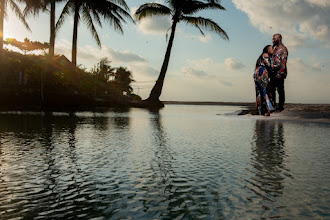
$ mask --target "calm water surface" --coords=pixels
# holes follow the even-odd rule
[[[263,218],[296,219],[330,219],[330,150],[329,143],[330,125],[304,122],[269,120],[262,118],[250,118],[229,114],[241,108],[226,106],[191,106],[169,105],[157,113],[142,109],[132,109],[125,111],[63,113],[9,112],[0,114],[0,219],[70,219],[74,218],[89,219],[259,219]]]

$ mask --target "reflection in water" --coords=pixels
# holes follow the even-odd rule
[[[262,206],[263,210],[267,211],[271,217],[278,217],[280,208],[286,208],[280,205],[279,205],[277,201],[284,191],[284,186],[283,184],[286,177],[290,177],[289,171],[285,165],[285,140],[283,134],[283,125],[281,122],[277,122],[264,120],[257,120],[255,126],[255,133],[253,138],[254,140],[252,151],[251,165],[255,169],[251,172],[255,174],[250,179],[245,181],[248,183],[247,187],[257,196],[255,197],[247,198],[252,202],[259,201]]]
[[[171,141],[168,136],[166,130],[163,125],[162,116],[161,112],[150,111],[150,117],[151,129],[153,129],[152,137],[154,141],[153,145],[154,155],[150,162],[152,173],[152,178],[153,182],[149,191],[149,195],[152,195],[152,203],[145,204],[147,211],[155,217],[159,217],[163,216],[167,219],[196,219],[197,217],[203,219],[207,218],[211,216],[210,209],[210,202],[208,198],[218,197],[215,194],[209,195],[207,188],[211,188],[213,186],[205,187],[193,177],[194,171],[186,167],[181,167],[181,163],[186,161],[177,161],[175,157],[175,149],[172,149],[172,145],[167,142]],[[202,180],[207,181],[205,176]],[[189,157],[188,154],[185,156]],[[221,215],[221,213],[216,214]]]
[[[73,114],[63,113],[0,113],[0,219],[148,219],[254,219],[278,217],[284,219],[291,219],[299,213],[299,219],[320,219],[328,213],[328,174],[329,156],[328,139],[329,127],[284,123],[274,121],[234,120],[230,117],[209,116],[205,117],[205,111],[201,111],[201,107],[188,109],[194,113],[188,116],[177,113],[178,106],[155,112],[149,112],[143,109],[132,109],[131,111],[83,112]],[[252,147],[245,143],[253,137]],[[310,127],[317,128],[311,135]]]
[[[0,182],[0,215],[5,219],[22,217],[30,219],[48,217],[48,218],[76,216],[81,211],[86,212],[89,208],[79,211],[79,201],[86,200],[84,191],[90,187],[88,183],[82,181],[82,173],[77,162],[76,147],[76,133],[77,123],[82,119],[78,119],[73,113],[66,116],[55,116],[51,113],[43,113],[45,114],[22,115],[12,114],[0,116],[1,127],[0,128],[0,135],[5,137],[0,141],[5,143],[0,151],[5,151],[0,157],[0,175],[2,180]],[[60,211],[65,209],[65,213]],[[84,203],[81,208],[85,207]],[[74,214],[72,210],[76,210]]]
[[[149,198],[148,200],[144,200],[143,205],[146,211],[152,213],[155,218],[163,216],[169,216],[171,212],[171,206],[172,182],[175,176],[173,165],[174,160],[173,153],[169,146],[167,144],[167,135],[162,124],[162,117],[159,111],[150,111],[149,114],[150,123],[152,131],[151,135],[152,141],[152,148],[153,154],[150,160],[151,177],[150,175],[149,180],[146,185]],[[141,217],[146,217],[146,213],[142,213]]]

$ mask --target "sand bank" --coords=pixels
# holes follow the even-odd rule
[[[258,116],[253,114],[254,110],[251,106],[239,113],[239,114],[244,116],[247,117],[254,117],[263,118],[269,120],[274,120],[295,121],[299,121],[321,123],[325,123],[330,124],[330,104],[285,104],[285,110],[280,112],[275,112],[273,113],[269,116]]]
[[[250,117],[260,119],[272,120],[295,121],[313,122],[328,123],[330,124],[330,104],[297,104],[289,103],[285,104],[285,110],[281,112],[275,112],[270,115],[272,116],[261,116],[255,115],[255,103],[247,102],[200,102],[178,101],[164,101],[165,105],[175,104],[184,105],[218,105],[241,106],[245,108],[241,111],[237,111],[237,115],[244,117]]]

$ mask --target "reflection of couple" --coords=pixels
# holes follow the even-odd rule
[[[286,78],[287,72],[286,64],[288,55],[288,51],[286,47],[282,44],[282,36],[279,34],[275,34],[273,37],[273,46],[268,45],[264,48],[262,53],[257,60],[256,65],[254,76],[256,91],[256,103],[257,113],[261,115],[270,115],[270,113],[276,110],[280,111],[284,110],[285,95],[284,86],[284,79]],[[279,102],[278,106],[276,106],[276,89],[279,95]]]

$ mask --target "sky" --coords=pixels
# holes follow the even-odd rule
[[[224,29],[229,37],[229,41],[224,40],[218,35],[207,31],[203,37],[197,29],[182,23],[178,24],[169,65],[160,101],[208,101],[231,102],[251,102],[255,101],[253,74],[256,61],[265,46],[272,43],[272,36],[276,33],[281,33],[283,37],[283,44],[289,49],[288,64],[288,75],[285,81],[286,103],[330,104],[330,0],[223,0],[219,2],[227,10],[208,10],[196,14],[211,19]],[[124,34],[116,33],[109,23],[103,22],[102,27],[96,27],[102,44],[101,50],[97,45],[84,23],[80,23],[78,35],[78,50],[77,63],[89,70],[105,56],[110,60],[113,67],[125,66],[131,71],[136,82],[132,84],[135,93],[143,98],[147,98],[158,75],[163,61],[167,44],[166,34],[172,22],[169,17],[162,16],[149,18],[135,24],[129,21],[123,24]],[[40,13],[38,17],[29,17],[27,21],[33,31],[29,32],[9,9],[4,29],[4,38],[12,37],[22,41],[26,38],[34,41],[49,42],[49,13]],[[71,47],[73,27],[73,14],[64,24],[56,35],[55,53],[66,55],[71,61]],[[166,3],[162,0],[126,0],[132,15],[140,5],[149,2]],[[57,4],[56,18],[59,16],[64,4]]]

